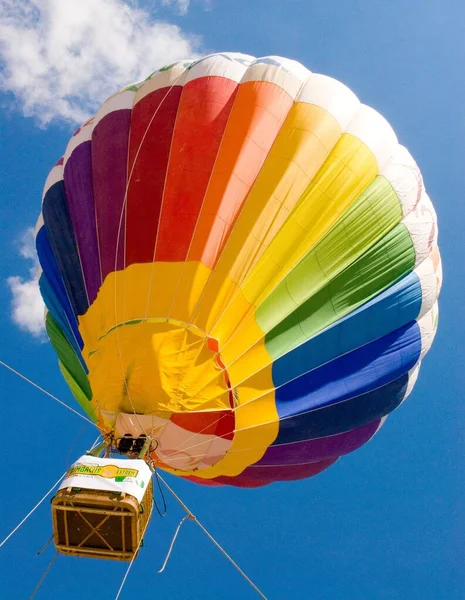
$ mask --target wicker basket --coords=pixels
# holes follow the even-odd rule
[[[141,503],[129,494],[108,491],[73,488],[61,489],[52,500],[52,514],[55,546],[59,552],[67,555],[125,561],[132,560],[142,543],[142,538],[151,515],[153,496],[153,484],[151,479]]]

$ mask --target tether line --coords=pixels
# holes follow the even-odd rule
[[[160,474],[157,473],[159,478],[171,494],[186,512],[188,517],[193,521],[194,521],[213,543],[229,561],[234,567],[258,594],[263,600],[268,600],[267,598],[259,588],[246,574],[212,535],[198,520],[187,506],[163,478]]]
[[[53,491],[59,484],[65,476],[66,472],[64,472],[56,482],[50,489],[42,498],[21,521],[6,537],[0,544],[0,549],[13,535],[24,523],[35,511],[43,502]]]
[[[32,594],[29,598],[29,600],[33,600],[43,583],[45,579],[52,567],[58,555],[58,551],[57,550],[55,554],[52,558],[36,586]]]
[[[135,559],[136,558],[142,543],[153,511],[153,500],[152,505],[150,513],[143,532],[136,549],[130,562],[127,568],[119,589],[115,598],[115,600],[118,600],[123,589],[132,566]]]
[[[15,369],[0,359],[0,365],[1,365],[37,389],[46,395],[54,400],[61,405],[69,410],[82,419],[94,426],[96,426],[96,424],[88,418],[83,415],[74,409],[52,394],[37,384]]]

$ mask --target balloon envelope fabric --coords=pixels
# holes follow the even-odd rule
[[[289,59],[226,53],[174,63],[110,97],[74,135],[47,179],[37,231],[37,249],[41,265],[40,288],[47,307],[46,326],[63,374],[78,402],[104,433],[146,435],[157,441],[151,457],[159,467],[202,484],[251,487],[314,475],[368,441],[412,390],[422,359],[432,343],[437,324],[437,300],[442,280],[435,211],[426,193],[418,167],[384,118],[361,102],[345,85]]]

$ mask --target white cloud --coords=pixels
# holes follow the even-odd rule
[[[118,0],[0,0],[0,88],[15,95],[20,100],[24,115],[37,117],[43,125],[56,117],[79,123],[83,122],[105,98],[127,84],[144,78],[157,68],[178,59],[192,57],[199,46],[199,38],[184,33],[178,26],[165,22],[153,20],[149,14],[132,3]],[[186,12],[189,0],[161,0],[177,6],[179,12]]]
[[[45,330],[44,321],[44,305],[39,290],[37,277],[29,280],[24,280],[17,276],[8,278],[7,282],[13,295],[13,321],[22,329],[38,337],[42,336]]]
[[[35,275],[39,267],[39,263],[38,261],[35,242],[36,236],[35,227],[30,227],[26,230],[25,230],[19,241],[19,252],[22,257],[29,260],[33,261],[33,265],[30,269],[31,275]]]
[[[42,337],[45,331],[44,320],[44,304],[41,297],[38,284],[38,276],[39,266],[35,250],[35,233],[32,227],[25,232],[20,242],[20,253],[22,257],[32,262],[28,279],[24,279],[18,276],[14,276],[7,279],[7,283],[13,295],[12,308],[12,317],[14,322],[22,329],[32,334],[37,337]]]
[[[177,7],[179,14],[184,15],[186,14],[189,8],[190,2],[190,0],[162,0],[162,5],[167,6],[173,6]]]

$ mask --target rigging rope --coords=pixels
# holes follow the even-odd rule
[[[45,544],[36,554],[36,556],[40,556],[48,547],[51,542],[52,542],[54,538],[54,534],[52,532],[52,534],[48,540]]]
[[[163,572],[167,564],[170,557],[176,540],[180,530],[185,521],[189,518],[191,518],[191,515],[187,514],[181,519],[181,520],[178,525],[168,550],[168,552],[161,568],[158,572],[159,574]]]
[[[154,503],[158,513],[160,517],[165,517],[167,513],[167,508],[165,496],[164,497],[163,489],[161,488],[159,476],[157,470],[153,467],[152,469],[155,475],[156,481],[157,479],[157,484],[163,503],[163,509],[161,512],[155,497],[155,489],[154,492]]]
[[[186,505],[180,498],[163,478],[160,474],[158,476],[167,489],[186,512],[188,517],[196,523],[212,542],[222,553],[249,584],[259,595],[263,600],[267,600],[267,598],[250,578],[246,574],[212,535],[197,519]],[[179,530],[183,522],[183,521],[178,526]],[[177,531],[173,543],[177,535],[178,531]]]
[[[33,508],[22,520],[6,537],[0,544],[0,549],[12,536],[24,523],[35,511],[43,502],[53,491],[59,484],[65,476],[67,472],[64,472],[53,486],[42,498]]]
[[[42,392],[78,416],[92,425],[96,427],[96,424],[88,418],[83,415],[71,407],[31,380],[9,365],[1,360],[0,361],[0,365],[1,365],[15,374],[30,384],[34,387]]]

